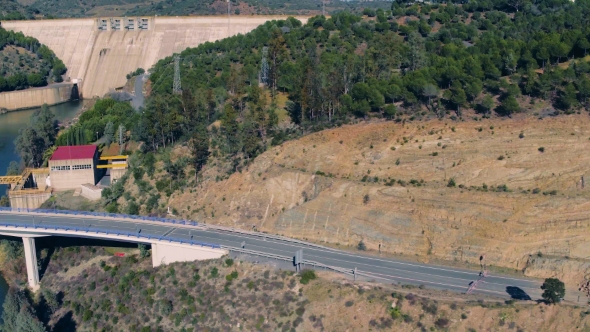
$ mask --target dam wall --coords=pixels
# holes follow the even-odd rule
[[[70,100],[74,84],[70,83],[56,85],[38,88],[0,93],[0,109],[17,110],[38,107],[44,104],[53,105],[65,102]]]
[[[233,16],[229,22],[227,17],[207,16],[209,17],[149,17],[144,29],[127,29],[124,25],[115,27],[112,18],[108,20],[99,18],[23,21],[6,21],[1,24],[6,29],[21,32],[26,35],[34,37],[54,51],[67,67],[66,80],[82,79],[80,94],[82,98],[101,97],[112,89],[122,87],[126,82],[126,75],[138,68],[149,69],[159,60],[180,52],[189,47],[195,47],[205,42],[211,42],[235,35],[247,33],[269,20],[284,19],[288,16]],[[305,24],[307,17],[296,17]],[[127,24],[123,20],[120,24]]]

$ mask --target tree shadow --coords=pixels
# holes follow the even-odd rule
[[[513,286],[507,286],[506,288],[506,292],[510,295],[512,299],[521,300],[531,300],[531,297],[524,291],[521,288]]]
[[[51,258],[55,251],[55,248],[53,247],[49,247],[48,250],[47,254],[42,260],[40,263],[39,272],[39,279],[40,281],[43,277],[45,273],[50,262]]]
[[[46,300],[45,297],[41,296],[39,301],[35,306],[35,311],[39,320],[43,323],[44,326],[47,326],[48,323],[51,318],[52,312],[48,305]]]
[[[72,312],[70,311],[60,318],[58,322],[54,325],[53,330],[53,331],[68,332],[74,332],[77,330],[77,326],[75,321],[74,321]]]

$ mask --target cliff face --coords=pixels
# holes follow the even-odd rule
[[[579,282],[586,272],[586,258],[590,256],[590,191],[582,186],[581,178],[589,174],[590,122],[585,115],[567,117],[536,119],[531,118],[463,122],[437,121],[403,124],[388,122],[352,125],[316,133],[271,149],[256,159],[247,171],[233,174],[225,181],[210,181],[197,191],[173,196],[169,204],[184,214],[198,220],[250,229],[255,225],[259,230],[322,242],[326,242],[354,247],[363,239],[368,248],[414,256],[477,263],[482,255],[487,264],[522,269],[535,276],[560,276],[571,282]],[[564,269],[551,268],[532,259],[540,256],[558,261],[573,259],[563,264]],[[193,205],[192,213],[186,209]]]

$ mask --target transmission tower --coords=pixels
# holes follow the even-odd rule
[[[180,71],[180,58],[177,54],[174,58],[174,74],[173,89],[173,93],[176,94],[181,94],[182,90],[181,88]]]
[[[269,67],[267,59],[268,55],[268,47],[263,47],[262,57],[260,75],[260,83],[268,85],[269,71]]]

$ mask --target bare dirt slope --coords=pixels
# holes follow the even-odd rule
[[[209,181],[198,191],[173,196],[170,202],[183,215],[208,222],[259,230],[322,242],[355,247],[362,239],[370,249],[377,249],[380,243],[385,252],[419,256],[422,260],[437,259],[476,263],[483,254],[487,264],[525,270],[528,275],[540,277],[559,276],[571,284],[582,280],[588,267],[590,227],[590,189],[581,187],[580,177],[589,175],[590,122],[586,115],[542,119],[530,118],[460,122],[436,121],[401,124],[386,122],[356,124],[316,133],[271,149],[256,159],[246,172],[233,174],[225,181]],[[448,187],[451,178],[457,187]]]

